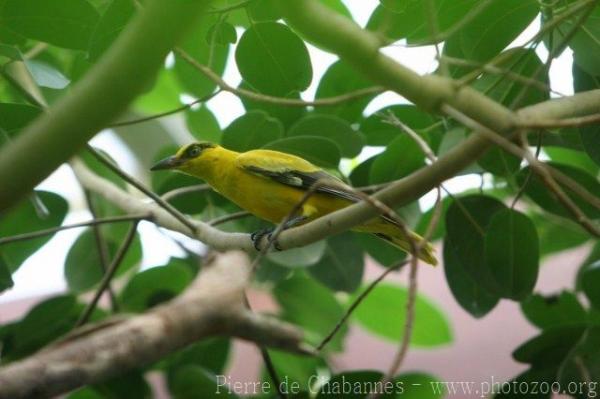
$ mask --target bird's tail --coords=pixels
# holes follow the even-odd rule
[[[411,253],[411,245],[409,239],[420,246],[419,259],[431,265],[436,266],[438,261],[435,255],[435,250],[429,242],[424,242],[423,237],[411,231],[409,231],[410,238],[408,239],[405,235],[402,229],[395,225],[384,221],[378,221],[376,222],[371,222],[357,228],[355,229],[359,231],[371,233],[378,237],[407,252]]]

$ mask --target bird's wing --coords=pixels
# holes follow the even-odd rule
[[[350,190],[343,188],[344,184],[341,180],[326,172],[307,161],[299,157],[292,155],[270,150],[253,150],[239,155],[236,161],[237,166],[249,172],[278,182],[290,186],[306,190],[310,189],[318,180],[321,184],[315,191],[321,193],[329,194],[355,203],[361,199]]]

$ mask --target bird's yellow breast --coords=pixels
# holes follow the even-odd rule
[[[305,191],[301,189],[285,185],[238,168],[234,168],[230,171],[229,175],[214,185],[219,192],[242,208],[261,218],[274,223],[278,223],[287,216],[290,212],[304,197]],[[301,214],[310,218],[319,217],[349,205],[350,202],[327,195],[314,193],[306,202],[301,210]]]

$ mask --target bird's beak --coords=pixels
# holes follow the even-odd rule
[[[170,156],[160,161],[153,166],[152,166],[150,170],[152,171],[170,169],[176,168],[182,164],[182,161],[180,160],[175,156]]]

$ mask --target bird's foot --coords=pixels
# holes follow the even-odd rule
[[[280,252],[282,249],[274,238],[273,236],[274,228],[264,228],[252,233],[250,237],[253,243],[254,248],[259,252],[261,251],[260,244],[263,237],[266,236],[274,249]]]

